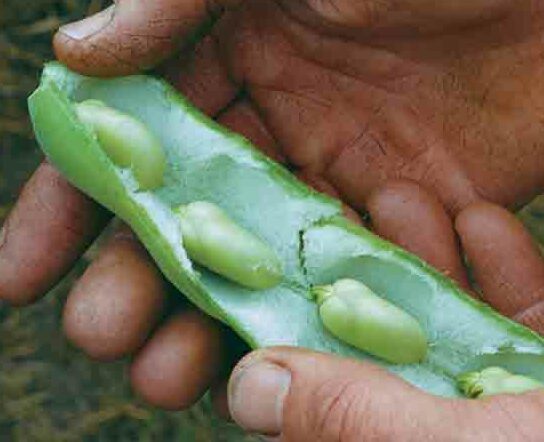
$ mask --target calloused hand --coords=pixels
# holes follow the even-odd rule
[[[54,40],[59,59],[82,73],[104,76],[126,74],[161,65],[165,76],[207,114],[244,135],[275,159],[288,165],[306,182],[345,201],[347,215],[358,221],[358,212],[369,213],[374,231],[412,251],[471,290],[461,256],[459,240],[473,268],[481,297],[504,313],[544,333],[544,264],[530,237],[506,208],[516,208],[541,192],[544,183],[543,64],[544,9],[540,1],[482,0],[467,2],[316,0],[156,0],[152,2],[121,0],[101,14],[61,29]],[[294,440],[358,440],[363,434],[378,439],[499,439],[536,438],[542,434],[544,399],[540,393],[473,403],[432,398],[369,365],[298,350],[272,349],[251,354],[233,374],[228,397],[232,416],[245,428]],[[64,311],[67,337],[93,357],[108,360],[133,353],[132,378],[135,390],[151,403],[168,408],[186,408],[213,384],[218,408],[225,408],[227,397],[221,375],[228,360],[222,328],[194,310],[177,311],[158,326],[165,300],[165,283],[145,252],[126,229],[121,229],[107,244],[72,291]],[[18,305],[31,302],[55,284],[107,222],[108,215],[66,183],[45,163],[28,183],[0,238],[0,297]],[[217,21],[195,47],[188,46],[196,28],[212,17]]]

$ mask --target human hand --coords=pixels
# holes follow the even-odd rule
[[[354,210],[369,210],[375,231],[409,249],[467,286],[451,218],[457,218],[457,229],[487,301],[541,331],[543,267],[539,255],[527,234],[506,211],[483,200],[514,207],[541,190],[539,95],[524,97],[522,85],[529,84],[538,91],[540,14],[506,1],[484,1],[465,6],[437,6],[414,0],[403,5],[410,14],[373,3],[336,2],[337,8],[326,9],[330,2],[248,2],[226,13],[190,57],[188,51],[165,69],[169,78],[199,107],[225,125],[246,135],[271,156],[297,170],[298,175],[320,190],[340,196],[347,204],[346,210],[356,219]],[[149,259],[129,234],[121,233],[112,240],[75,288],[65,309],[65,328],[71,340],[96,358],[110,359],[139,351],[132,369],[134,388],[152,403],[171,408],[188,406],[216,379],[223,360],[220,328],[196,312],[179,313],[147,340],[159,317],[164,301],[164,285]],[[105,223],[106,216],[93,204],[69,187],[45,164],[28,185],[8,223],[0,251],[0,296],[15,303],[26,303],[45,291],[59,278]],[[101,14],[101,23],[86,21],[87,35],[80,28],[67,28],[56,36],[56,47],[60,60],[88,74],[111,75],[131,72],[157,64],[205,18],[210,2],[157,1],[144,3],[124,0],[112,11]]]
[[[522,395],[504,395],[475,400],[447,399],[429,395],[380,368],[369,364],[296,348],[272,348],[255,352],[244,358],[235,369],[231,377],[228,399],[232,416],[244,429],[283,441],[320,441],[324,442],[373,440],[378,441],[539,441],[544,429],[544,392],[533,392]]]

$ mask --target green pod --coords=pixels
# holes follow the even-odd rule
[[[544,384],[532,378],[525,376],[513,374],[503,368],[497,367],[490,367],[480,371],[469,372],[461,375],[457,379],[458,387],[463,394],[470,398],[477,398],[501,394],[519,394],[544,388]]]
[[[49,160],[69,181],[129,224],[169,281],[196,306],[227,325],[253,348],[281,345],[298,346],[360,360],[371,360],[425,391],[444,396],[461,397],[455,377],[469,366],[505,366],[516,372],[530,373],[537,380],[544,381],[544,339],[521,325],[501,316],[485,305],[464,294],[453,282],[415,257],[343,217],[341,204],[311,190],[281,166],[266,158],[241,137],[226,130],[199,112],[170,86],[155,78],[140,75],[113,79],[92,78],[79,75],[54,62],[46,67],[40,86],[28,101],[37,138]],[[419,320],[429,340],[426,358],[417,364],[390,364],[338,339],[324,328],[314,301],[309,295],[311,288],[349,277],[361,281],[382,297]],[[195,201],[208,201],[218,205],[233,219],[250,228],[253,235],[266,240],[281,261],[283,277],[280,284],[266,291],[250,293],[213,271],[192,264],[184,247],[178,215],[174,208]],[[83,124],[76,114],[74,104],[89,99],[100,100],[110,107],[138,119],[157,137],[168,158],[164,183],[161,187],[145,192],[135,192],[134,176],[119,169],[105,152],[90,125]]]
[[[222,210],[216,205],[208,202],[200,201],[175,209],[183,236],[183,244],[189,256],[203,266],[243,286],[256,290],[262,290],[271,288],[279,284],[282,278],[282,267],[279,258],[268,245],[250,232],[237,224]]]
[[[79,119],[92,128],[101,146],[112,161],[118,166],[131,169],[137,182],[140,190],[150,190],[160,187],[163,183],[163,178],[166,167],[166,158],[160,143],[157,139],[143,123],[129,115],[107,106],[99,100],[86,100],[76,105],[76,112]]]
[[[351,279],[342,279],[329,286],[322,286],[313,288],[313,292],[319,307],[320,316],[324,325],[331,333],[344,342],[394,364],[410,364],[422,361],[425,357],[428,345],[426,337],[418,321],[410,315],[374,293],[364,283]]]

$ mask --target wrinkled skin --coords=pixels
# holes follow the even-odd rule
[[[245,135],[272,157],[286,164],[311,185],[344,200],[347,216],[360,221],[358,213],[369,212],[373,230],[425,259],[502,312],[544,333],[544,267],[538,250],[517,220],[504,208],[517,208],[542,191],[544,178],[543,69],[544,4],[540,1],[478,0],[467,2],[432,2],[428,0],[287,0],[283,1],[121,0],[116,7],[89,21],[61,29],[54,42],[60,60],[86,74],[104,76],[126,74],[161,65],[160,70],[202,110],[230,128]],[[241,382],[232,382],[229,392],[230,412],[238,423],[251,430],[300,441],[311,434],[324,440],[358,440],[361,434],[381,440],[471,439],[488,440],[537,440],[543,430],[544,397],[539,393],[478,402],[438,400],[416,391],[374,367],[298,350],[273,349],[252,354],[235,371],[236,378],[253,359],[289,370],[292,381],[283,408],[283,419],[254,423],[260,409],[237,391]],[[229,358],[221,342],[230,338],[220,326],[192,311],[177,312],[150,337],[164,303],[165,287],[147,255],[126,231],[117,233],[74,289],[65,311],[65,327],[70,340],[96,358],[109,359],[137,353],[132,369],[133,387],[151,403],[173,409],[188,406],[213,384],[218,409],[226,412],[225,373]],[[23,305],[43,294],[59,278],[105,223],[108,216],[65,183],[49,165],[43,165],[27,186],[0,239],[0,298]],[[209,13],[220,19],[194,49],[183,44]],[[459,242],[470,260],[479,289],[470,288],[462,262]],[[382,401],[394,391],[403,393],[399,400]],[[249,385],[258,392],[259,376],[252,376]],[[103,292],[121,294],[115,304]],[[414,418],[429,415],[421,425],[413,425]],[[320,407],[334,398],[336,406]],[[183,51],[172,57],[181,44]]]

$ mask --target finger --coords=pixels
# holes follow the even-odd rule
[[[295,174],[298,178],[319,192],[323,193],[337,199],[341,200],[341,197],[333,185],[321,176],[313,173],[308,170],[303,170]],[[343,203],[342,205],[344,216],[357,224],[363,224],[363,221],[357,212],[349,206]]]
[[[154,406],[174,410],[187,408],[196,402],[216,379],[222,368],[224,359],[221,332],[221,327],[211,319],[199,312],[191,310],[176,314],[171,318],[158,330],[138,354],[131,367],[131,381],[134,389],[141,397]]]
[[[246,430],[273,437],[281,435],[281,441],[319,441],[394,440],[450,440],[453,433],[461,441],[470,434],[476,441],[481,434],[472,424],[480,415],[467,407],[465,415],[458,412],[453,402],[426,394],[379,367],[357,361],[295,348],[272,348],[253,353],[240,362],[234,371],[228,386],[228,401],[231,414],[236,422]]]
[[[514,319],[542,335],[544,335],[544,301],[541,300],[532,306],[519,313],[514,316]]]
[[[544,312],[539,305],[544,299],[544,264],[539,250],[531,237],[517,218],[506,210],[491,203],[481,202],[471,204],[460,213],[456,220],[456,228],[460,236],[463,247],[474,270],[475,277],[483,292],[483,298],[500,312],[511,317],[518,317],[529,322],[536,331],[544,332]]]
[[[236,0],[219,0],[215,1],[203,0],[186,1],[182,0],[158,0],[150,1],[128,0],[118,0],[114,5],[95,15],[78,22],[63,26],[55,36],[53,44],[58,59],[73,69],[87,75],[100,76],[126,75],[153,67],[168,57],[184,43],[188,41],[199,27],[222,7],[235,5]]]
[[[286,161],[276,141],[256,111],[247,100],[241,100],[233,104],[220,115],[218,116],[217,121],[224,126],[248,139],[250,141],[268,156],[278,162],[285,163]]]
[[[26,185],[15,207],[4,225],[0,234],[0,299],[15,305],[28,304],[43,295],[60,280],[103,228],[110,216],[105,211],[65,181],[53,167],[47,163],[43,163],[37,170]]]
[[[165,284],[159,272],[147,253],[127,228],[123,228],[114,234],[77,283],[70,294],[64,309],[64,328],[67,336],[71,342],[92,357],[99,360],[112,360],[131,354],[141,347],[158,320],[164,303],[165,293]]]
[[[470,288],[462,261],[458,243],[452,223],[444,207],[436,197],[414,182],[406,180],[395,180],[386,183],[371,194],[366,204],[371,218],[373,229],[377,234],[416,255],[453,279],[466,289]]]
[[[163,69],[165,78],[171,83],[195,106],[209,116],[214,117],[231,103],[237,95],[239,88],[231,81],[219,54],[217,43],[212,36],[207,36],[200,41],[193,50],[182,54],[167,62]]]

